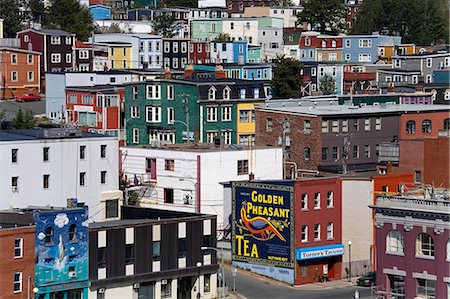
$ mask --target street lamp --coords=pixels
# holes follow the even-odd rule
[[[191,181],[193,180],[183,178],[179,178],[179,181],[187,181],[193,184],[194,185],[195,193],[195,198],[194,207],[195,213],[200,213],[200,205],[199,194],[197,186],[198,186],[196,181]]]
[[[183,124],[186,128],[187,138],[187,142],[185,142],[189,144],[191,139],[190,137],[189,126],[186,122],[179,120],[173,120],[174,123],[179,123]]]
[[[202,263],[201,262],[197,262],[196,265],[198,269],[198,278],[197,282],[198,280],[197,293],[197,298],[199,299],[201,297],[200,290],[200,270],[202,266]]]
[[[351,247],[352,243],[350,240],[347,242],[349,249],[349,282],[351,282],[352,273],[351,266]]]
[[[226,296],[225,291],[225,282],[224,257],[223,248],[219,249],[212,247],[208,247],[204,246],[200,248],[202,249],[200,250],[212,250],[216,251],[216,253],[220,254],[221,258],[221,276],[222,292],[222,296],[221,298],[225,299]]]

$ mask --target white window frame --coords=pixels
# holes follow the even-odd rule
[[[371,129],[371,118],[365,118],[364,121],[364,130],[366,131],[370,131]]]
[[[167,120],[168,124],[173,124],[175,123],[174,108],[172,107],[167,107]]]
[[[211,86],[208,91],[208,100],[215,100],[216,98],[217,89],[213,86]]]
[[[61,40],[59,36],[51,36],[50,40],[52,45],[59,45],[61,44]]]
[[[231,121],[232,119],[232,106],[222,106],[221,109],[221,120],[224,121]]]
[[[140,107],[138,106],[131,106],[130,109],[130,117],[133,118],[139,118],[140,116]]]
[[[314,225],[314,241],[320,241],[321,239],[321,224],[319,223],[315,224]]]
[[[89,50],[79,50],[79,59],[88,59],[89,57]]]
[[[306,225],[302,225],[301,230],[301,242],[303,243],[307,243],[308,241],[308,225],[304,224]]]
[[[139,129],[137,128],[133,128],[132,131],[132,141],[134,144],[138,144],[139,142]]]
[[[386,236],[386,254],[403,255],[404,253],[404,240],[403,236],[399,230],[391,229]]]
[[[334,239],[334,226],[333,222],[329,222],[328,224],[327,222],[327,240],[330,240]]]
[[[147,99],[152,100],[157,100],[161,99],[161,86],[159,85],[147,85],[146,89],[147,93],[146,92]]]
[[[218,107],[216,106],[207,106],[206,108],[207,118],[207,122],[217,122],[217,117]]]
[[[327,194],[327,208],[331,208],[334,207],[334,192],[332,191],[328,191]]]
[[[172,85],[167,85],[167,99],[169,100],[173,100],[174,98],[174,86]]]
[[[381,118],[382,117],[379,117],[375,118],[375,131],[376,129],[378,131],[382,129]]]
[[[161,121],[161,106],[147,106],[146,109],[146,122],[151,123],[160,123]],[[151,118],[149,118],[149,113],[151,114]]]
[[[371,48],[372,46],[372,40],[370,39],[359,39],[358,44],[359,44],[359,48]]]
[[[15,259],[20,258],[24,257],[23,256],[23,238],[22,238],[19,237],[14,239],[14,257]],[[19,240],[20,241],[19,246],[16,246],[15,242],[17,241],[15,240]],[[20,250],[20,254],[18,255],[16,255],[16,249]]]
[[[11,81],[13,82],[17,82],[18,80],[18,72],[16,71],[12,71],[11,74]]]
[[[72,63],[72,54],[70,53],[66,53],[66,58],[65,56],[66,63]]]
[[[316,192],[315,194],[314,192],[314,209],[316,210],[321,209],[321,194],[320,192]]]
[[[22,291],[22,272],[14,272],[13,277],[14,281],[13,279],[13,293],[21,293]],[[14,286],[17,282],[19,285],[19,290],[14,291]],[[19,274],[19,280],[15,280],[16,274]]]
[[[51,63],[61,63],[61,54],[59,53],[52,53],[51,56]]]
[[[66,36],[65,40],[65,44],[67,45],[71,45],[72,43],[72,38],[70,36]]]

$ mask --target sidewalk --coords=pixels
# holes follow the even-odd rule
[[[316,290],[331,289],[335,289],[346,288],[352,286],[356,286],[356,279],[358,278],[352,278],[352,280],[350,283],[349,281],[345,279],[339,280],[332,280],[327,282],[323,282],[311,283],[302,285],[294,286],[294,288],[306,290]]]
[[[227,298],[232,299],[247,299],[244,295],[237,293],[232,293],[230,292],[227,297]]]

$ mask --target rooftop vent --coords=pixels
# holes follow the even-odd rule
[[[43,138],[53,139],[62,138],[78,138],[82,137],[82,133],[81,129],[77,128],[47,128],[49,129],[44,129],[43,134]]]

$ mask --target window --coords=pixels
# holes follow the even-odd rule
[[[370,124],[371,126],[370,122],[370,118],[366,118],[364,121],[364,130],[366,131],[370,131]]]
[[[23,238],[15,238],[14,243],[14,257],[17,258],[22,258],[23,256]]]
[[[70,53],[66,53],[66,58],[65,56],[66,63],[71,63],[72,61],[72,54]]]
[[[86,146],[83,145],[79,147],[80,160],[81,159],[86,159]]]
[[[134,100],[138,100],[138,86],[132,86],[132,99]]]
[[[165,159],[165,170],[168,171],[174,171],[174,160],[172,159]]]
[[[155,261],[160,261],[160,241],[154,241],[152,247],[152,260]]]
[[[110,199],[112,200],[107,200],[105,201],[106,209],[106,217],[107,219],[111,218],[115,218],[118,217],[119,206],[118,199]]]
[[[232,132],[230,131],[226,131],[222,132],[222,135],[224,139],[224,143],[227,144],[231,144],[232,142]]]
[[[393,230],[389,231],[386,237],[386,253],[401,254],[404,252],[404,240],[402,235],[400,231],[396,230]]]
[[[15,82],[18,81],[18,72],[16,71],[12,71],[11,74],[11,81]]]
[[[339,132],[339,120],[332,120],[332,132],[335,133]]]
[[[51,44],[54,45],[60,44],[60,37],[58,36],[51,36]]]
[[[71,224],[69,227],[69,241],[72,242],[76,241],[77,239],[77,229],[76,224]]]
[[[354,127],[354,131],[359,131],[359,119],[355,119],[353,123]],[[369,125],[370,127],[370,124]]]
[[[334,195],[333,191],[328,191],[327,194],[327,207],[329,208],[333,207],[334,201]]]
[[[218,107],[209,106],[208,108],[207,106],[207,121],[210,122],[216,122],[217,120],[217,113]]]
[[[327,133],[329,132],[328,125],[328,121],[326,120],[322,120],[322,133]]]
[[[223,90],[223,98],[224,100],[228,100],[230,99],[230,95],[231,91],[229,87],[225,87]]]
[[[332,159],[335,161],[339,159],[339,148],[337,147],[332,147]]]
[[[181,238],[179,239],[178,240],[178,258],[186,258],[187,254],[186,242],[186,238]]]
[[[433,242],[432,236],[426,233],[421,233],[417,236],[416,241],[416,256],[423,256],[434,257],[434,240]]]
[[[446,118],[444,121],[444,130],[448,130],[446,131],[450,130],[450,118]]]
[[[171,279],[167,279],[166,282],[166,284],[161,284],[161,298],[171,298],[172,296],[172,281]]]
[[[80,172],[79,175],[79,180],[80,186],[85,186],[86,184],[86,172]]]
[[[353,158],[355,159],[359,159],[360,155],[359,150],[359,146],[355,145],[354,147],[353,145]]]
[[[248,160],[238,160],[238,175],[244,175],[248,174]]]
[[[377,130],[381,130],[381,118],[379,117],[378,116],[375,120],[375,129]]]
[[[431,133],[432,129],[432,124],[431,120],[427,119],[425,120],[423,120],[422,125],[422,132],[425,133]]]
[[[427,68],[433,67],[432,66],[432,58],[427,58],[426,60],[426,64]]]
[[[231,115],[231,111],[232,107],[230,106],[222,106],[221,109],[221,115],[222,121],[231,121],[232,116]]]
[[[310,149],[309,147],[305,147],[304,150],[304,158],[305,160],[309,160],[311,156],[310,157],[311,153]]]
[[[351,47],[351,40],[347,39],[345,41],[345,47],[347,48]]]
[[[173,100],[174,98],[174,86],[172,85],[167,85],[167,99],[169,100]]]
[[[61,54],[57,53],[52,53],[51,56],[51,62],[54,63],[61,63]]]
[[[359,60],[359,62],[370,62],[371,60],[371,54],[361,53],[358,58]]]
[[[301,242],[308,242],[308,226],[306,225],[302,225],[301,236]]]
[[[48,245],[53,245],[53,228],[50,226],[45,229],[45,244]]]
[[[368,39],[359,39],[359,47],[362,48],[370,48],[372,45],[372,40]]]
[[[100,174],[100,183],[102,184],[106,184],[107,172],[108,171],[101,171]]]
[[[210,293],[211,291],[211,274],[204,274],[204,293]]]
[[[12,177],[11,183],[12,187],[12,191],[14,192],[18,192],[18,181],[19,177]]]
[[[71,40],[73,39],[69,36],[66,36],[65,41],[66,45],[71,45]]]
[[[147,88],[147,99],[161,99],[161,86],[159,85],[148,85]]]
[[[308,208],[308,194],[306,193],[302,193],[301,209],[303,210],[307,210]]]
[[[246,89],[242,88],[241,90],[240,88],[240,99],[245,99],[246,95]]]
[[[346,53],[345,56],[345,61],[350,61],[351,59],[351,54],[350,53]]]
[[[94,103],[94,96],[92,95],[82,95],[82,104],[91,105],[95,104]]]
[[[208,91],[208,100],[215,100],[216,98],[216,91],[217,91],[215,87],[210,87]]]
[[[34,62],[34,58],[33,54],[28,54],[27,57],[27,64],[33,64]]]
[[[125,247],[125,265],[132,265],[134,262],[134,244],[126,244]]]
[[[239,115],[239,121],[244,123],[246,122],[250,122],[250,110],[240,110]]]
[[[406,130],[407,134],[415,134],[416,132],[416,125],[415,121],[411,120],[410,120],[406,122]]]
[[[49,187],[49,182],[50,176],[49,174],[45,174],[44,176],[43,174],[43,187],[44,189],[48,189]]]
[[[306,37],[305,40],[305,46],[310,46],[311,44],[311,39],[308,37]]]
[[[436,281],[417,278],[417,293],[415,298],[433,299],[437,298],[435,297],[436,291]]]
[[[17,54],[11,54],[11,64],[17,64]]]
[[[32,82],[34,79],[34,72],[32,71],[28,71],[27,74],[27,78],[28,82]]]
[[[19,293],[22,292],[22,272],[14,272],[13,288],[13,292],[15,293]]]
[[[321,225],[319,224],[315,224],[314,227],[314,239],[315,241],[320,240],[321,237],[320,234]]]
[[[89,57],[89,51],[87,50],[80,50],[79,53],[79,58],[82,59],[88,59]]]
[[[18,149],[12,149],[11,152],[11,162],[13,163],[17,163],[18,161]]]
[[[99,247],[97,253],[97,267],[100,268],[105,268],[106,266],[106,247]]]
[[[334,237],[334,235],[333,222],[329,222],[327,225],[327,240],[332,240]]]
[[[370,145],[366,145],[364,146],[365,152],[365,156],[366,158],[370,158],[371,156],[371,147]]]
[[[322,160],[324,161],[328,160],[328,148],[322,148]]]
[[[348,121],[349,120],[346,119],[342,120],[342,132],[348,132]]]
[[[320,209],[320,192],[316,192],[314,195],[314,209]]]
[[[153,123],[157,123],[161,122],[161,106],[147,106],[146,109],[146,122]]]

